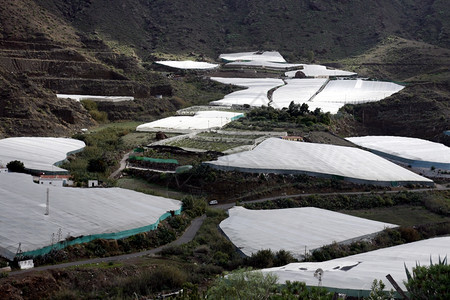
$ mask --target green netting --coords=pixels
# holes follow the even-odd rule
[[[177,167],[175,171],[177,174],[186,172],[193,168],[193,166],[191,165],[182,165],[184,166]]]
[[[242,115],[238,115],[231,118],[232,121],[236,120],[240,118],[244,117],[244,114],[240,114]]]
[[[161,163],[174,164],[178,164],[178,161],[175,159],[163,159],[146,157],[138,156],[130,156],[129,159],[131,161],[137,160],[138,161],[143,161],[155,163]]]
[[[155,223],[145,226],[141,227],[118,232],[98,234],[96,234],[85,236],[81,236],[69,241],[64,241],[42,248],[21,253],[24,256],[37,256],[46,254],[53,250],[59,250],[64,248],[68,246],[80,244],[85,243],[92,241],[96,239],[115,239],[115,240],[124,238],[141,233],[157,229],[159,222],[164,220],[173,214],[169,212],[165,212]],[[175,215],[179,215],[183,209],[181,208],[173,212]]]

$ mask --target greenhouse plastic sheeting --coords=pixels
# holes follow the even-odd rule
[[[388,186],[400,184],[419,183],[429,185],[434,185],[433,181],[412,172],[374,154],[357,148],[322,144],[288,141],[275,138],[269,138],[252,150],[220,157],[215,161],[203,162],[214,168],[224,170],[235,170],[245,172],[258,173],[303,174],[330,177],[360,183]]]
[[[348,76],[356,76],[357,74],[358,73],[351,72],[335,69],[329,69],[325,66],[321,65],[312,65],[302,64],[303,69],[286,72],[285,75],[288,77],[295,77],[296,73],[299,71],[303,72],[307,77],[334,77],[343,76],[341,77]]]
[[[306,103],[310,105],[308,102],[320,89],[327,81],[327,79],[285,79],[286,85],[280,87],[273,92],[271,106],[278,109],[287,108],[292,101],[296,104],[301,104]],[[309,108],[311,110],[315,110],[310,108]]]
[[[205,62],[201,62],[185,60],[186,61],[155,61],[155,63],[178,69],[195,69],[199,70],[206,69],[212,69],[217,68],[220,66],[218,64],[214,64]]]
[[[129,101],[133,101],[135,97],[129,96],[102,96],[86,95],[66,94],[57,94],[57,98],[76,100],[74,101],[90,100],[100,102],[116,102]]]
[[[373,81],[369,81],[359,79],[355,80],[333,80],[329,81],[323,90],[318,95],[314,97],[313,102],[335,102],[347,104],[355,104],[381,100],[403,89],[403,86],[391,82]]]
[[[79,140],[67,138],[39,137],[14,137],[14,138],[0,139],[0,162],[5,165],[11,161],[18,160],[24,163],[25,168],[32,170],[44,172],[68,172],[54,165],[65,160],[68,154],[76,153],[84,149],[85,143]]]
[[[237,68],[241,67],[254,68],[263,68],[279,70],[286,70],[299,67],[303,65],[299,64],[279,63],[275,62],[263,61],[256,60],[254,61],[239,61],[231,62],[226,64],[226,67],[233,67]]]
[[[225,84],[230,84],[243,87],[247,87],[247,89],[234,92],[227,95],[222,99],[220,100],[209,102],[213,105],[222,105],[226,106],[239,105],[248,105],[256,107],[269,105],[269,101],[267,94],[273,88],[284,85],[283,80],[270,78],[233,78],[211,77],[212,80]]]
[[[297,258],[302,258],[305,253],[334,242],[338,243],[354,239],[356,240],[381,231],[387,228],[391,228],[397,226],[392,224],[374,221],[326,210],[312,207],[266,210],[250,210],[237,206],[229,210],[229,217],[220,223],[220,227],[233,244],[242,251],[245,255],[250,256],[260,250],[269,249],[275,252],[283,249],[290,252]]]
[[[239,53],[221,54],[218,58],[227,61],[264,61],[281,63],[285,63],[286,61],[279,52],[275,51],[269,51],[261,52],[257,51],[259,52],[243,52]]]
[[[367,297],[374,279],[381,280],[386,284],[385,290],[390,291],[393,287],[386,278],[386,275],[390,274],[403,290],[406,290],[403,282],[407,279],[405,269],[405,265],[411,273],[411,269],[417,265],[426,266],[430,264],[430,259],[435,263],[449,254],[450,237],[439,237],[401,245],[355,255],[345,257],[323,262],[292,263],[281,267],[262,269],[263,273],[271,273],[277,275],[279,283],[285,283],[287,280],[305,282],[307,286],[317,286],[319,282],[314,274],[319,268],[323,270],[321,286],[352,296],[363,296]]]
[[[147,123],[140,125],[135,129],[138,131],[152,131],[163,130],[167,129],[176,131],[177,130],[183,131],[196,130],[200,130],[212,128],[220,128],[230,122],[241,117],[243,117],[243,113],[239,113],[220,111],[199,111],[193,116],[175,116],[162,119],[153,122]]]
[[[436,168],[450,170],[450,148],[442,144],[416,138],[392,136],[366,136],[362,137],[357,137],[345,138],[355,144],[368,149],[373,152],[382,156],[411,165],[413,167]]]
[[[52,236],[55,243],[59,242],[57,236],[60,231],[62,240],[69,236],[77,238],[74,243],[80,243],[97,238],[119,238],[156,228],[159,221],[167,216],[167,212],[174,211],[179,212],[181,208],[181,202],[176,200],[144,194],[129,190],[118,188],[77,188],[46,186],[33,183],[31,175],[12,173],[0,174],[0,218],[2,225],[0,229],[0,251],[2,255],[8,258],[14,257],[20,242],[22,251],[26,254],[34,255],[41,254],[51,249]],[[47,188],[49,192],[49,215],[45,215],[46,210]],[[61,243],[58,247],[62,247],[66,243]]]

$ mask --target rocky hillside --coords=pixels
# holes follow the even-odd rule
[[[95,125],[95,122],[80,103],[68,100],[58,99],[55,93],[105,95],[113,96],[128,95],[136,97],[136,103],[129,103],[126,108],[133,111],[132,118],[138,113],[149,115],[158,115],[175,107],[167,100],[156,100],[152,95],[152,90],[165,82],[164,78],[150,73],[140,66],[138,58],[121,54],[114,51],[101,40],[89,38],[85,35],[75,30],[72,26],[39,6],[33,1],[0,1],[0,95],[0,137],[27,135],[70,135],[80,129]],[[124,111],[120,104],[109,108],[113,116],[116,111]]]
[[[175,58],[187,57],[214,60],[220,52],[257,50],[279,50],[290,62],[326,62],[346,68],[376,78],[438,84],[432,86],[440,104],[437,131],[445,127],[445,122],[439,121],[442,113],[446,119],[449,95],[445,83],[448,73],[450,40],[448,36],[450,17],[446,2],[442,0],[417,1],[413,0],[392,1],[346,0],[333,1],[315,0],[293,0],[271,1],[253,0],[185,1],[95,0],[18,0],[14,1],[0,0],[0,133],[0,137],[23,135],[66,135],[95,123],[80,104],[56,98],[56,93],[135,96],[136,102],[116,104],[102,104],[100,109],[107,111],[110,119],[151,119],[181,106],[214,100],[219,90],[190,78],[182,82],[167,79],[151,69],[151,63],[157,58],[171,56]],[[415,92],[423,93],[419,89],[409,89],[405,92],[416,100]],[[156,94],[164,94],[163,99],[155,99]],[[429,99],[425,94],[417,99]],[[363,129],[370,125],[360,124]]]
[[[205,0],[185,1],[181,0],[167,1],[159,0],[149,1],[127,0],[74,0],[68,1],[34,0],[39,5],[73,26],[79,31],[99,36],[103,39],[119,41],[127,45],[133,45],[136,52],[143,57],[153,52],[186,53],[193,51],[203,53],[213,58],[223,51],[230,51],[254,49],[277,49],[290,58],[305,58],[311,50],[319,57],[345,57],[368,49],[387,36],[394,35],[446,47],[450,46],[450,14],[446,0],[404,0],[400,1],[342,0],[337,1],[315,0],[283,0],[275,1],[253,0],[229,0],[209,1]]]
[[[353,106],[347,106],[346,110],[351,116],[350,120],[339,119],[336,130],[343,135],[397,135],[422,138],[450,145],[450,137],[442,133],[450,128],[450,49],[429,44],[396,37],[389,37],[361,55],[341,60],[331,65],[356,72],[362,76],[381,79],[397,81],[407,86],[402,91],[382,101]]]

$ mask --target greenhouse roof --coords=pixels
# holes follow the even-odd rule
[[[381,100],[403,89],[403,86],[391,82],[375,81],[369,81],[358,79],[353,80],[333,80],[329,81],[323,90],[319,94],[314,97],[312,101],[320,103],[324,102],[329,103],[355,104]]]
[[[168,129],[175,131],[179,130],[181,131],[198,130],[221,127],[234,120],[243,116],[243,113],[238,113],[222,111],[199,111],[193,116],[174,116],[162,119],[152,122],[139,125],[136,129],[138,131],[156,131]]]
[[[0,229],[0,254],[9,258],[14,257],[19,244],[21,242],[21,250],[25,252],[42,248],[51,244],[52,236],[56,236],[60,230],[62,240],[69,236],[74,237],[121,232],[138,228],[157,222],[159,218],[169,210],[179,210],[181,206],[180,201],[145,194],[121,188],[78,188],[60,187],[34,184],[30,175],[14,173],[0,174],[0,218],[2,225]],[[49,214],[45,215],[46,209],[47,189],[49,189]]]
[[[284,74],[288,77],[295,77],[295,74],[299,71],[303,72],[307,77],[330,77],[337,76],[335,77],[342,76],[353,76],[357,75],[357,73],[346,71],[335,69],[329,69],[325,66],[321,65],[315,65],[301,64],[303,68],[299,70],[295,70],[287,72]]]
[[[356,137],[346,138],[351,142],[368,149],[376,151],[378,153],[384,154],[391,158],[402,160],[414,166],[424,166],[428,167],[433,166],[445,169],[450,169],[450,148],[442,144],[416,138],[393,136],[366,136],[362,137]]]
[[[269,138],[252,150],[220,157],[215,161],[204,162],[214,168],[225,170],[235,170],[244,172],[261,173],[304,174],[319,176],[331,177],[360,183],[380,185],[392,185],[414,183],[433,185],[433,181],[412,172],[374,154],[357,148],[332,145],[289,141],[275,138]]]
[[[309,107],[313,102],[308,102],[320,89],[327,81],[327,79],[286,79],[285,81],[286,85],[280,87],[273,92],[271,106],[278,109],[282,109],[284,107],[288,107],[292,100],[296,104],[300,104],[307,103]],[[310,107],[310,110],[315,110],[311,107]]]
[[[184,61],[155,61],[155,63],[178,69],[185,69],[202,70],[218,68],[219,66],[218,64],[214,64],[205,62],[201,62],[195,61],[186,60]]]
[[[252,106],[258,107],[263,105],[268,106],[270,100],[268,98],[267,93],[272,89],[278,86],[284,85],[284,81],[280,79],[264,78],[231,78],[213,77],[210,79],[224,84],[230,84],[247,88],[247,89],[234,92],[227,95],[222,99],[220,100],[210,102],[211,104],[218,105],[232,106],[233,105],[242,105],[246,104]]]
[[[259,250],[270,249],[274,252],[281,250],[289,251],[297,258],[302,258],[305,253],[334,242],[341,243],[360,239],[388,228],[395,227],[396,225],[364,219],[323,209],[311,207],[265,210],[249,210],[239,206],[236,206],[229,210],[229,217],[220,223],[220,227],[233,244],[242,251],[245,255],[250,256]]]
[[[259,51],[255,52],[245,52],[239,53],[221,54],[218,58],[227,61],[265,61],[272,62],[285,63],[286,61],[279,52],[275,51]]]
[[[264,68],[280,70],[286,70],[299,67],[303,65],[299,64],[291,64],[287,63],[273,62],[262,60],[254,60],[252,61],[237,61],[231,62],[226,64],[227,67],[247,67],[260,68]]]
[[[264,273],[270,272],[278,276],[279,283],[285,283],[287,280],[305,282],[307,286],[318,286],[318,279],[313,275],[319,268],[323,270],[322,281],[322,286],[337,289],[342,292],[352,296],[367,296],[374,279],[381,280],[386,284],[386,291],[394,289],[385,276],[390,274],[404,291],[406,289],[403,283],[407,278],[405,270],[405,265],[410,271],[418,264],[424,266],[429,265],[431,260],[435,263],[449,254],[450,237],[439,237],[382,249],[322,262],[291,263],[282,267],[263,269]]]
[[[57,94],[57,98],[65,99],[69,99],[77,101],[88,100],[100,102],[116,102],[129,101],[133,101],[135,97],[129,96],[101,96],[87,95],[67,94]]]
[[[25,168],[38,171],[47,172],[64,172],[65,170],[55,166],[55,164],[65,160],[68,154],[80,151],[85,148],[85,143],[79,140],[68,138],[38,137],[13,137],[13,138],[0,139],[0,161],[6,164],[11,161],[18,160],[24,163]]]

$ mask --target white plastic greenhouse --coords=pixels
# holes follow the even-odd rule
[[[407,278],[405,270],[405,265],[410,271],[418,264],[425,266],[430,265],[430,259],[434,263],[438,263],[439,257],[442,259],[449,254],[450,237],[439,237],[382,249],[323,262],[318,262],[292,263],[281,267],[262,269],[263,273],[269,272],[278,276],[278,283],[285,283],[287,280],[305,282],[307,286],[317,286],[319,283],[318,279],[314,274],[320,269],[322,270],[321,285],[334,291],[347,294],[349,296],[367,297],[370,291],[374,279],[381,280],[386,284],[386,292],[394,288],[386,278],[389,273],[405,292],[405,287],[403,283]]]
[[[285,81],[286,85],[280,87],[273,92],[271,106],[278,109],[282,109],[284,107],[288,107],[292,100],[296,104],[302,104],[308,102],[320,89],[327,81],[327,79],[287,79]],[[310,107],[309,110],[315,110]],[[309,105],[311,103],[306,103]]]
[[[442,144],[429,141],[417,138],[402,137],[394,136],[365,136],[363,137],[355,137],[347,138],[350,142],[354,143],[384,157],[405,163],[410,165],[413,167],[436,168],[450,170],[450,148]]]
[[[230,122],[243,116],[243,113],[238,113],[222,111],[199,111],[193,116],[174,116],[147,123],[140,125],[136,128],[136,131],[156,131],[165,130],[175,132],[188,132],[194,130],[201,130],[215,128],[220,128]]]
[[[296,174],[305,174],[313,176],[330,177],[360,183],[386,186],[418,183],[432,186],[434,181],[418,175],[387,160],[369,152],[352,147],[347,147],[324,144],[309,143],[288,141],[275,138],[269,138],[252,150],[220,157],[215,161],[203,162],[213,168],[224,170],[235,170],[243,172],[261,173]]]
[[[39,137],[13,137],[13,138],[0,139],[0,161],[5,165],[11,161],[18,160],[24,163],[25,168],[36,171],[47,172],[65,172],[67,171],[54,165],[65,160],[68,154],[79,152],[84,149],[85,143],[79,140],[67,138]]]
[[[381,100],[403,89],[404,87],[395,83],[378,81],[369,81],[359,79],[355,80],[335,80],[329,81],[323,90],[318,95],[314,97],[313,102],[337,103],[350,104],[355,104]]]
[[[239,53],[221,54],[218,58],[227,61],[265,61],[272,62],[285,63],[286,61],[279,52],[275,51],[260,51],[256,52],[245,52]]]
[[[211,77],[212,80],[225,84],[230,84],[247,88],[247,89],[234,92],[227,95],[222,99],[220,100],[209,102],[213,105],[225,105],[223,106],[241,105],[245,104],[256,107],[264,106],[269,106],[269,100],[267,95],[268,91],[278,86],[285,85],[282,79],[263,78],[233,78]]]
[[[0,229],[0,255],[10,259],[15,257],[20,242],[23,253],[33,255],[42,254],[52,249],[46,247],[50,245],[52,240],[56,243],[68,237],[82,237],[72,243],[89,241],[95,238],[120,238],[152,229],[170,210],[179,211],[181,207],[181,202],[176,200],[153,196],[124,189],[116,188],[76,188],[45,186],[33,183],[31,175],[12,173],[0,174],[0,218],[2,225]],[[47,187],[49,191],[49,214],[46,216]]]
[[[231,62],[226,64],[226,67],[233,67],[237,68],[241,67],[248,68],[264,68],[278,70],[287,70],[295,68],[302,66],[301,64],[295,64],[283,63],[275,62],[260,60],[255,60],[253,61],[237,61]]]
[[[201,62],[185,60],[186,61],[155,61],[155,63],[159,64],[173,68],[182,69],[203,70],[214,69],[219,67],[219,65],[205,62]]]
[[[86,100],[90,100],[100,102],[116,102],[129,101],[133,101],[135,97],[129,96],[102,96],[86,95],[66,94],[57,94],[57,98],[65,99],[69,99],[77,101]]]
[[[220,223],[220,228],[236,247],[240,249],[245,255],[250,256],[260,250],[269,249],[275,252],[283,249],[292,253],[295,257],[300,259],[313,250],[329,244],[347,242],[358,240],[396,225],[364,219],[327,210],[312,207],[266,210],[250,210],[237,206],[229,210],[229,217]]]
[[[303,72],[307,77],[344,77],[355,76],[358,74],[357,73],[346,71],[335,69],[329,69],[325,66],[321,65],[314,65],[302,64],[303,69],[286,72],[285,75],[288,77],[295,77],[296,73],[299,71]]]

